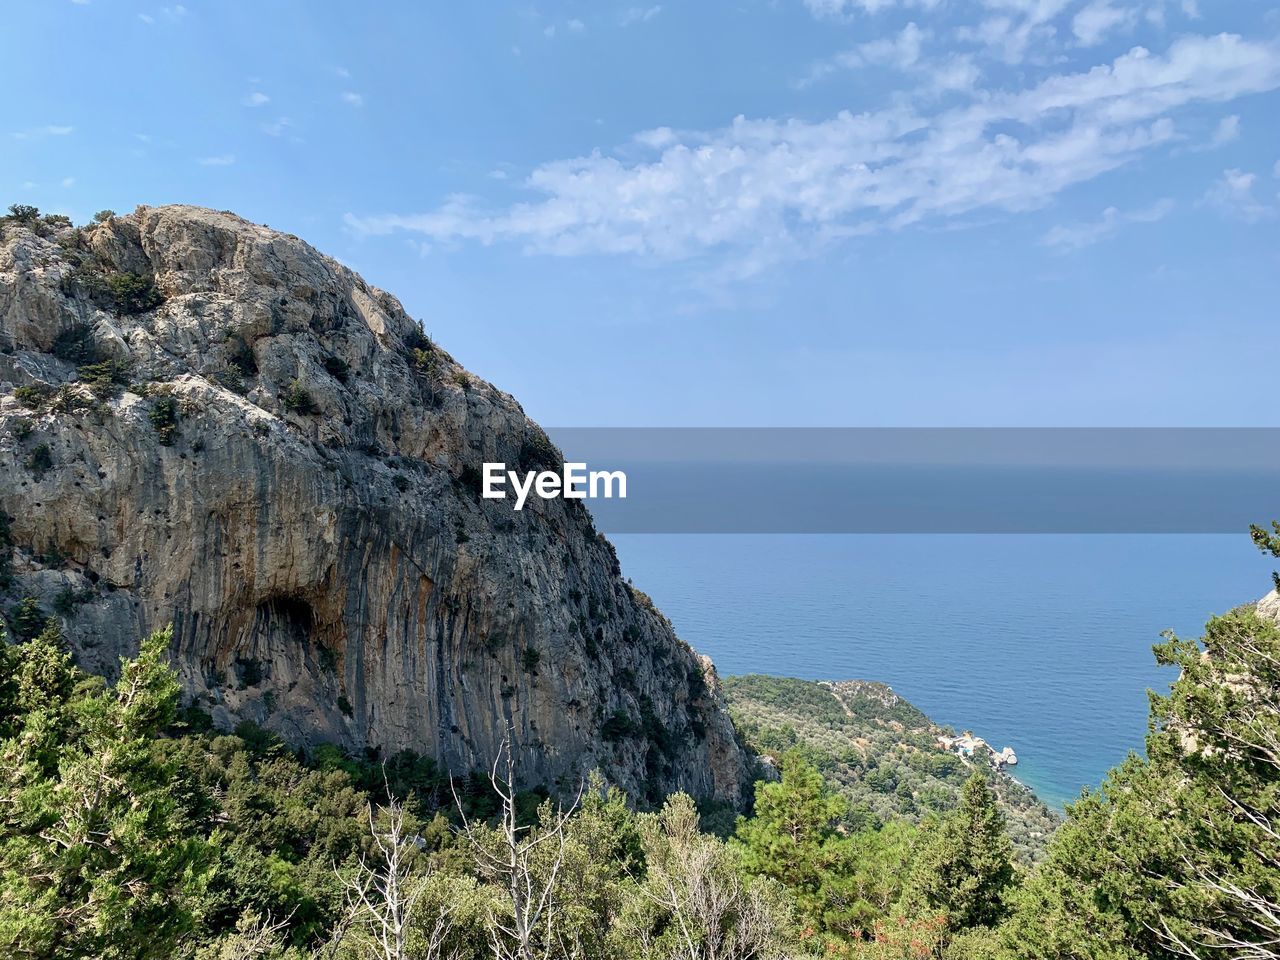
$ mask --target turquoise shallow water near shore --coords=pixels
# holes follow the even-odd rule
[[[625,574],[652,596],[685,640],[714,659],[722,674],[767,673],[813,679],[861,678],[885,681],[939,722],[971,730],[998,746],[1013,745],[1021,762],[1013,772],[1052,805],[1067,802],[1085,785],[1094,785],[1131,749],[1141,750],[1147,722],[1147,688],[1164,690],[1175,677],[1155,665],[1150,649],[1166,628],[1198,636],[1207,617],[1259,597],[1270,587],[1271,562],[1255,551],[1246,535],[613,535]]]

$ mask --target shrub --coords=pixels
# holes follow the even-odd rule
[[[179,416],[177,400],[168,394],[157,397],[148,415],[150,421],[157,433],[160,444],[167,446],[172,444],[177,435],[177,428]]]
[[[77,386],[69,384],[59,388],[53,398],[50,407],[54,412],[75,414],[95,411],[97,408],[92,399],[87,399]]]
[[[88,590],[82,591],[77,591],[69,587],[64,587],[55,597],[53,604],[54,612],[65,618],[70,618],[74,616],[78,607],[92,599],[92,591]]]
[[[542,430],[534,425],[529,431],[522,442],[518,457],[519,466],[522,471],[545,470],[557,470],[562,466],[563,456]]]
[[[319,408],[310,394],[300,380],[295,379],[290,384],[282,396],[282,402],[286,409],[304,415],[309,415],[317,413]]]
[[[128,383],[129,365],[123,361],[109,359],[101,362],[81,365],[78,370],[81,379],[94,395],[101,400],[118,394],[121,387]]]
[[[411,354],[415,351],[420,350],[428,353],[432,352],[436,349],[433,341],[420,328],[416,327],[404,338],[404,344],[406,351]]]
[[[25,465],[36,477],[38,481],[53,467],[53,462],[50,447],[46,443],[41,443],[34,448],[26,459]]]
[[[238,368],[229,364],[217,368],[208,373],[208,378],[222,387],[238,394],[243,394],[246,389],[244,379]]]
[[[112,305],[118,316],[132,315],[149,311],[161,305],[164,301],[151,279],[132,272],[120,272],[106,278],[106,289]]]
[[[9,614],[9,623],[16,637],[21,640],[31,640],[42,631],[48,619],[40,608],[38,600],[34,597],[27,596],[11,608]]]
[[[638,735],[640,731],[640,726],[623,712],[617,711],[610,716],[603,724],[600,731],[602,738],[608,742],[615,742]]]
[[[528,673],[536,675],[541,658],[540,652],[535,647],[525,647],[521,655],[521,667]]]
[[[104,209],[95,213],[92,219],[94,223],[103,223],[111,219],[116,215],[114,211],[109,209]]]
[[[29,225],[34,224],[38,219],[40,214],[38,208],[32,205],[20,204],[14,204],[9,206],[9,214],[7,218],[22,224]]]
[[[14,389],[14,396],[17,401],[32,410],[38,410],[53,395],[54,391],[52,387],[46,384],[38,383],[39,384],[23,385]]]
[[[24,440],[33,433],[34,425],[30,419],[24,418],[19,418],[13,422],[12,431],[14,438],[20,441]]]

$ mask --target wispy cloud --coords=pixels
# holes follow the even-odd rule
[[[1000,59],[1012,64],[1021,63],[1034,43],[1055,36],[1056,29],[1052,22],[1069,7],[1073,0],[981,0],[981,5],[989,11],[989,15],[977,24],[960,28],[956,34],[957,38],[978,44]]]
[[[242,105],[249,107],[260,107],[269,103],[271,98],[267,95],[259,91],[254,91],[243,98]]]
[[[14,139],[25,140],[56,136],[65,136],[70,134],[74,131],[74,127],[67,125],[46,125],[12,133]]]
[[[647,7],[632,7],[622,13],[619,19],[620,26],[626,27],[651,21],[661,13],[663,8],[660,4]]]
[[[1067,251],[1077,250],[1094,244],[1116,232],[1125,225],[1158,222],[1170,214],[1176,206],[1172,199],[1164,199],[1149,207],[1134,211],[1123,212],[1114,207],[1106,208],[1098,220],[1053,227],[1040,241],[1045,245]]]
[[[845,112],[821,121],[737,118],[727,127],[703,131],[650,130],[639,134],[621,150],[552,161],[535,168],[524,182],[535,198],[496,210],[473,198],[456,197],[429,213],[347,217],[351,228],[367,234],[414,231],[433,241],[515,242],[528,251],[560,255],[625,254],[680,259],[720,252],[762,264],[772,258],[797,255],[845,237],[901,228],[927,220],[955,220],[981,211],[1019,212],[1043,207],[1067,187],[1094,179],[1176,140],[1173,114],[1190,105],[1219,102],[1280,87],[1280,49],[1225,34],[1179,38],[1163,55],[1140,48],[1085,72],[1055,74],[1026,89],[978,91],[971,102],[929,114],[905,100],[883,110],[856,115]]]
[[[223,154],[199,158],[196,162],[203,166],[228,166],[234,164],[236,159],[235,154]]]
[[[1278,211],[1276,203],[1260,200],[1254,192],[1258,179],[1256,174],[1233,168],[1224,171],[1221,177],[1211,185],[1202,202],[1229,217],[1251,223],[1274,217]]]
[[[60,185],[64,188],[70,188],[74,186],[77,178],[69,176],[64,178],[60,181]]]
[[[294,125],[292,120],[287,117],[280,117],[275,120],[270,122],[266,122],[260,125],[262,132],[273,137],[280,137],[290,132]]]
[[[815,63],[798,85],[806,86],[835,72],[870,66],[883,66],[904,70],[919,64],[922,44],[927,34],[911,21],[896,35],[866,42],[826,60]]]
[[[161,7],[158,12],[158,17],[171,22],[181,20],[187,16],[189,12],[185,6],[179,4],[177,5]],[[145,12],[138,12],[137,17],[145,24],[152,25],[157,22],[157,15]]]
[[[348,105],[355,107],[362,107],[365,101],[362,94],[352,91],[346,91],[341,94],[341,100]]]
[[[1102,42],[1113,30],[1131,25],[1137,21],[1138,11],[1132,7],[1117,7],[1109,0],[1093,0],[1089,4],[1076,13],[1072,21],[1072,30],[1077,40],[1084,46],[1093,46]]]

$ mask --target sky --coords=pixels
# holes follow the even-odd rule
[[[788,0],[503,3],[133,2],[129,0],[9,0],[5,65],[14,85],[0,120],[0,197],[86,220],[97,210],[182,202],[224,209],[300,236],[396,295],[432,336],[470,369],[514,394],[535,419],[552,426],[1206,426],[1274,425],[1276,322],[1280,291],[1280,3],[1233,0]]]

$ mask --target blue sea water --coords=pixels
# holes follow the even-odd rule
[[[869,679],[886,682],[938,722],[973,731],[998,747],[1013,745],[1020,759],[1015,774],[1050,804],[1063,805],[1086,785],[1095,786],[1131,750],[1141,751],[1146,730],[1149,687],[1163,692],[1176,676],[1156,666],[1150,649],[1166,628],[1197,637],[1208,617],[1262,596],[1270,586],[1271,561],[1259,555],[1245,535],[677,535],[613,535],[625,575],[654,598],[685,640],[714,659],[722,675],[764,673],[814,679]]]

